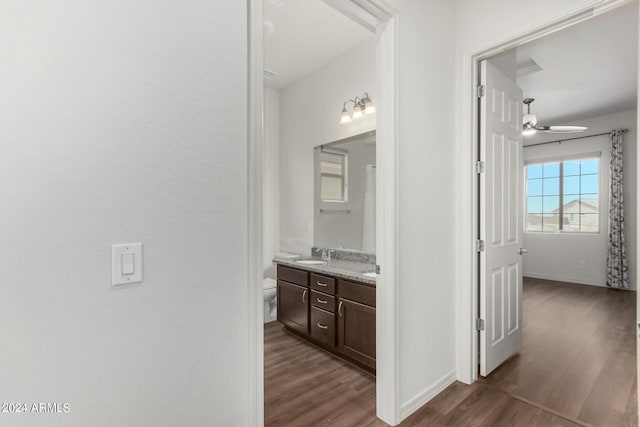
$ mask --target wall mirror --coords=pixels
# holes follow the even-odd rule
[[[376,131],[371,131],[319,146],[314,148],[314,246],[319,247],[344,248],[375,254],[375,229],[376,141]]]

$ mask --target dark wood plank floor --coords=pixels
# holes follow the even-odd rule
[[[533,279],[525,279],[524,309],[524,335],[523,346],[519,354],[506,362],[484,380],[486,384],[563,414],[568,417],[595,426],[605,426],[637,425],[637,374],[635,326],[636,312],[636,292],[620,291],[603,288]]]
[[[524,307],[524,344],[521,352],[506,362],[488,377],[469,386],[461,383],[453,384],[401,424],[407,426],[572,426],[580,425],[607,426],[637,426],[637,393],[635,323],[635,293],[525,278]],[[273,322],[265,326],[265,426],[387,426],[375,417],[375,379],[294,336],[284,332],[280,324]]]

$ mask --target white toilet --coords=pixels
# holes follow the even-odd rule
[[[277,304],[276,297],[277,291],[276,280],[272,278],[263,278],[264,298],[264,323],[267,323],[276,320],[276,316]]]
[[[265,272],[265,277],[263,280],[263,299],[264,305],[263,309],[264,317],[264,323],[273,322],[277,317],[277,283],[274,277],[276,277],[276,271],[274,267],[269,267]],[[275,258],[287,259],[291,259],[299,257],[299,254],[283,252],[279,252],[275,254]]]

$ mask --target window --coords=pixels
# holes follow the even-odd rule
[[[526,166],[526,210],[527,214],[526,225],[526,232],[599,232],[599,158],[584,158],[573,160],[567,160],[536,164],[530,164]]]
[[[320,152],[320,193],[322,202],[345,202],[348,200],[347,183],[347,152],[333,151],[326,151],[324,150]]]

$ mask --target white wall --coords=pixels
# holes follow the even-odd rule
[[[512,48],[512,49],[494,56],[493,56],[487,60],[510,79],[515,82],[517,81],[517,48]]]
[[[343,103],[346,99],[363,95],[366,91],[376,103],[376,47],[374,38],[355,48],[293,85],[281,91],[280,102],[280,244],[281,250],[309,255],[313,243],[314,225],[314,147],[375,129],[375,115],[366,116],[347,125],[340,125],[339,121]]]
[[[455,173],[456,179],[454,188],[457,194],[455,212],[459,212],[455,222],[456,258],[458,266],[456,270],[456,328],[457,332],[456,347],[458,379],[470,382],[475,366],[469,362],[473,344],[472,324],[473,320],[471,316],[473,307],[471,286],[474,273],[473,266],[472,232],[473,228],[472,209],[472,192],[474,179],[472,169],[473,155],[472,136],[473,130],[472,115],[473,101],[472,92],[474,84],[471,80],[472,63],[470,56],[508,41],[516,37],[541,28],[552,22],[561,20],[571,14],[593,6],[606,6],[614,1],[603,2],[599,0],[571,0],[560,2],[552,0],[538,0],[535,4],[535,13],[521,13],[531,7],[531,2],[526,0],[456,0],[455,85],[455,141],[456,161],[452,164],[457,168]]]
[[[263,214],[263,267],[267,276],[275,278],[275,271],[272,261],[275,253],[279,251],[280,227],[280,92],[274,89],[265,87],[264,92],[264,163],[263,167],[264,173]]]
[[[608,135],[554,144],[542,145],[524,149],[524,160],[546,159],[561,156],[596,152],[601,151],[600,166],[600,232],[596,234],[564,233],[525,233],[523,242],[529,253],[524,259],[524,276],[600,286],[606,286],[606,267],[608,240],[608,214],[610,142]],[[630,283],[632,288],[636,289],[636,268],[635,264],[636,248],[636,218],[637,188],[636,184],[637,172],[637,155],[636,110],[623,112],[574,122],[590,127],[582,136],[607,132],[613,129],[628,128],[629,132],[624,134],[625,216],[625,234],[627,241],[627,252],[630,263]],[[547,135],[531,138],[532,143],[558,140],[558,135]],[[580,267],[579,262],[585,262],[585,268]]]
[[[399,323],[400,399],[402,415],[408,413],[455,377],[454,302],[454,272],[456,268],[455,243],[452,237],[457,224],[452,210],[455,203],[455,163],[453,139],[454,79],[454,2],[448,1],[398,0],[397,5],[399,11],[398,46],[398,112],[399,118],[398,177],[399,265]]]
[[[0,414],[2,426],[107,426],[246,425],[247,403],[247,186],[246,119],[247,17],[246,2],[119,0],[115,1],[65,0],[61,2],[4,1],[0,18],[0,126],[2,133],[0,140],[0,278],[0,395],[5,402],[70,402],[70,414]],[[128,287],[111,287],[111,244],[143,241],[145,283]]]

